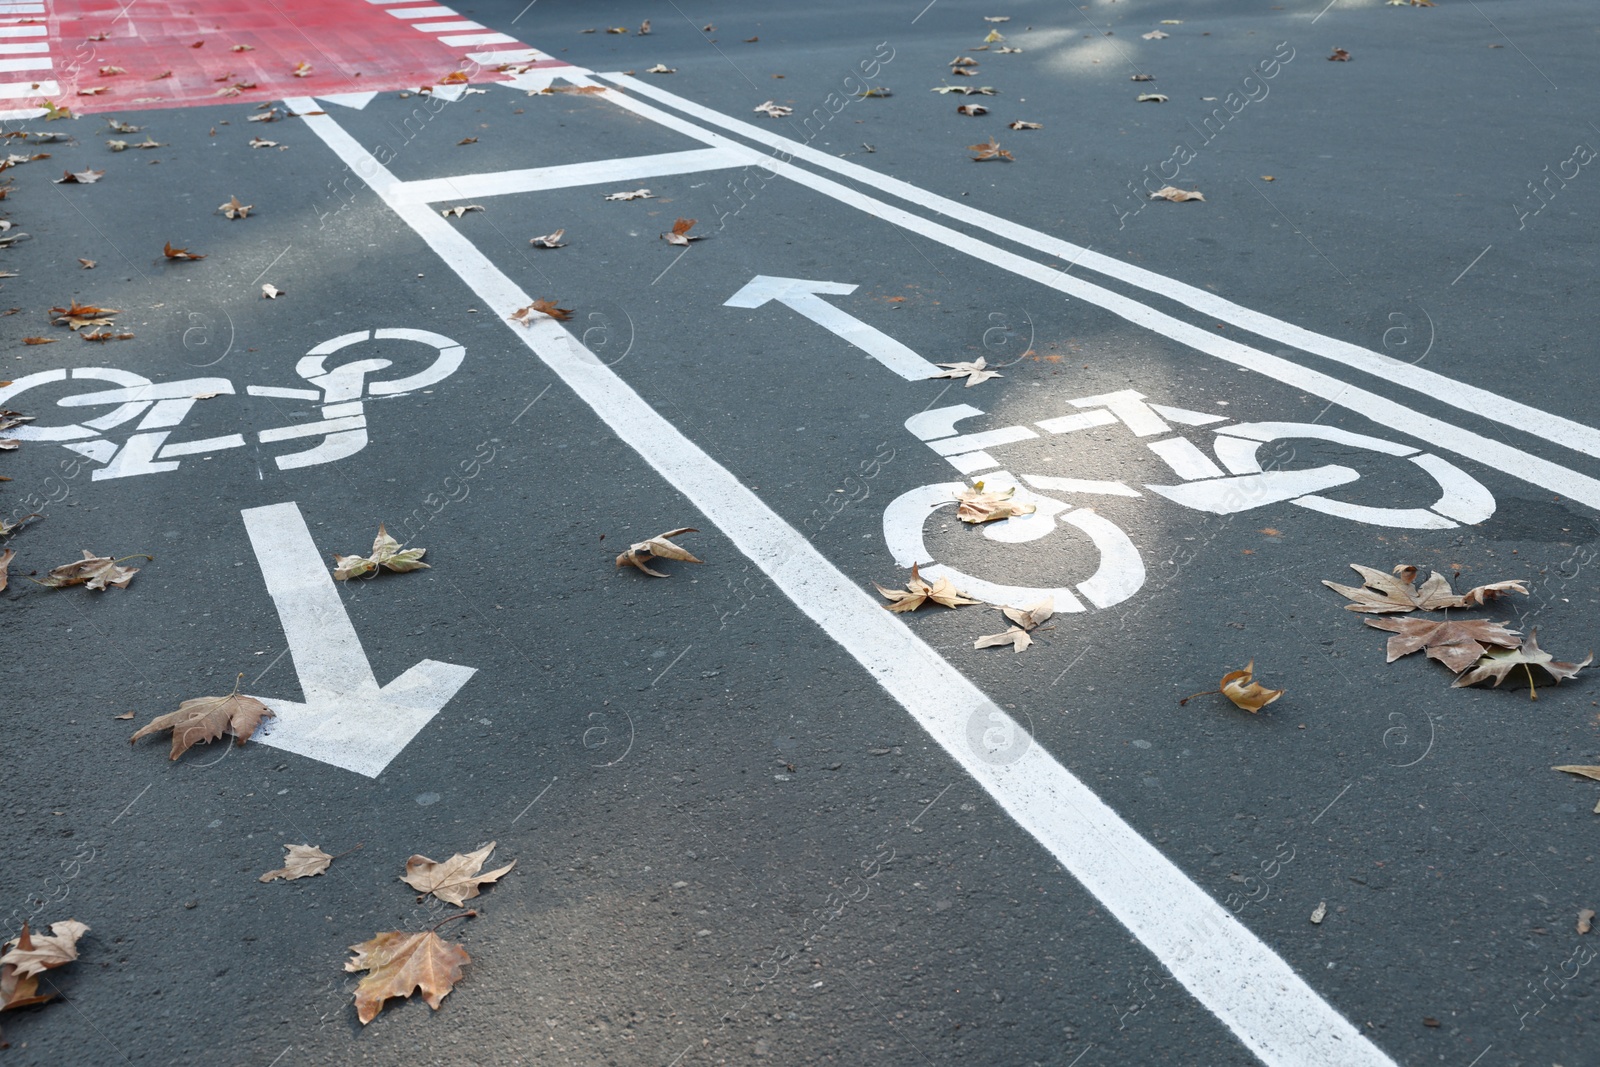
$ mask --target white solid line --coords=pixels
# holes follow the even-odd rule
[[[962,674],[839,570],[737,478],[670,423],[554,320],[544,319],[510,330],[626,443],[675,487],[815,623],[859,662],[1012,817],[1050,852],[1260,1059],[1274,1067],[1395,1067],[1394,1063],[1318,995],[1287,963],[1124,821]],[[390,206],[499,318],[505,319],[532,299],[460,232],[428,207],[390,202]],[[394,177],[330,116],[304,114],[315,109],[308,100],[288,100],[288,104],[354,173],[371,176],[374,190],[393,188]],[[987,746],[994,735],[1014,741],[998,752]]]
[[[463,31],[479,31],[488,29],[484,25],[470,21],[454,21],[450,22],[440,22],[413,24],[413,28],[420,31],[430,33],[443,33]]]
[[[39,57],[12,59],[0,59],[0,72],[47,69],[53,68],[53,59],[47,56]]]
[[[1109,311],[1119,317],[1195,349],[1325,399],[1372,420],[1558,494],[1600,509],[1600,481],[1506,444],[1458,427],[1316,370],[1220,336],[1107,289],[1007,251],[783,161],[746,149],[753,164],[788,178],[875,217]],[[693,124],[649,105],[630,92],[604,95],[620,106],[685,134],[700,129]],[[1600,431],[1569,422],[1568,424],[1600,440]],[[1509,408],[1516,404],[1479,390]],[[579,75],[566,75],[577,84],[590,80]],[[631,79],[617,78],[632,85],[640,84]]]
[[[627,87],[630,93],[656,99],[688,115],[868,185],[883,192],[985,230],[995,235],[1068,261],[1142,289],[1267,338],[1425,394],[1441,402],[1584,454],[1600,458],[1600,430],[1356,345],[1317,333],[1243,306],[1209,292],[938,195],[846,160],[839,159],[744,121],[731,118],[658,87],[624,75],[608,73],[597,76]]]
[[[49,50],[49,42],[30,42],[15,44],[0,44],[0,54],[43,53]]]
[[[0,37],[11,36],[47,36],[49,29],[45,26],[37,26],[33,25],[25,26],[20,25],[14,26],[0,26]]]
[[[501,33],[488,33],[482,34],[438,37],[438,40],[445,44],[455,47],[495,44],[502,43],[519,43],[516,38]]]
[[[57,95],[61,91],[58,83],[54,81],[43,81],[36,83],[27,82],[8,84],[0,84],[0,99],[12,99],[32,97],[43,97]]]
[[[447,7],[434,5],[418,7],[396,7],[388,9],[388,13],[400,19],[408,20],[449,16],[458,16],[458,12]]]
[[[504,195],[698,172],[744,165],[746,161],[742,154],[719,148],[709,148],[516,170],[465,175],[400,183],[391,193],[398,203],[421,204]]]

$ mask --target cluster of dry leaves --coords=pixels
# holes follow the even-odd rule
[[[1513,673],[1528,683],[1530,699],[1537,699],[1536,684],[1555,684],[1574,675],[1592,661],[1592,654],[1578,664],[1559,662],[1536,645],[1537,629],[1524,636],[1500,623],[1482,619],[1452,619],[1446,614],[1444,618],[1422,617],[1366,619],[1367,625],[1393,633],[1387,644],[1388,663],[1419,650],[1457,674],[1452,687],[1461,687],[1490,682],[1497,687]],[[1418,568],[1403,563],[1389,573],[1355,564],[1350,565],[1363,579],[1361,586],[1344,586],[1324,579],[1323,584],[1348,598],[1347,611],[1390,616],[1485,607],[1500,598],[1515,594],[1528,595],[1521,581],[1503,581],[1477,586],[1458,596],[1447,578],[1436,571],[1417,586]]]

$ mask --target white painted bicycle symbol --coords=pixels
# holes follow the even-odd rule
[[[448,337],[420,329],[394,328],[351,332],[318,344],[296,363],[294,372],[312,388],[249,385],[245,393],[250,396],[320,402],[320,420],[260,430],[256,437],[262,445],[320,437],[308,448],[273,457],[279,470],[290,470],[333,462],[353,455],[369,444],[364,399],[398,396],[445,380],[463,364],[465,348]],[[8,435],[23,440],[54,442],[104,465],[91,474],[96,481],[172,471],[179,467],[181,458],[246,446],[246,437],[239,433],[199,439],[168,441],[200,398],[237,393],[231,380],[215,376],[158,383],[130,371],[105,366],[41,371],[18,378],[0,390],[0,408],[28,390],[64,381],[109,383],[114,387],[62,397],[55,404],[65,409],[111,407],[109,412],[78,422],[55,425],[31,424],[8,431]],[[394,363],[386,358],[366,358],[329,366],[329,358],[352,347],[375,341],[411,341],[435,349],[432,363],[417,373],[391,380],[368,380]],[[103,434],[139,418],[132,434],[119,444]]]
[[[935,561],[924,540],[924,525],[966,485],[958,482],[923,485],[900,495],[884,510],[883,525],[886,544],[900,567],[918,563],[925,579],[950,578],[965,594],[999,604],[1024,604],[1053,595],[1058,613],[1110,607],[1135,595],[1147,577],[1140,551],[1121,528],[1088,506],[1069,502],[1074,498],[1101,496],[1139,498],[1145,493],[1121,481],[1024,474],[1019,481],[988,450],[1050,434],[1064,434],[1121,423],[1147,446],[1181,480],[1176,484],[1145,484],[1143,489],[1189,508],[1223,516],[1284,502],[1350,521],[1406,529],[1439,530],[1480,523],[1492,516],[1496,501],[1485,486],[1454,464],[1418,448],[1315,423],[1281,422],[1230,423],[1229,417],[1149,403],[1141,392],[1125,390],[1069,401],[1078,411],[1025,426],[1017,425],[959,434],[955,424],[984,412],[966,404],[929,410],[907,419],[906,428],[966,476],[979,476],[989,489],[1016,488],[1015,498],[1036,505],[1035,513],[984,525],[983,534],[993,542],[1016,544],[1048,537],[1064,523],[1088,536],[1100,558],[1092,576],[1072,586],[1025,587],[995,583]],[[1441,496],[1426,507],[1385,507],[1354,503],[1322,495],[1325,491],[1359,481],[1361,473],[1335,463],[1303,469],[1264,469],[1258,454],[1265,444],[1288,439],[1314,439],[1408,460],[1437,482]],[[1188,438],[1174,433],[1172,424],[1212,429],[1214,460]]]

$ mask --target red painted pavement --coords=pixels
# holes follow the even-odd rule
[[[46,0],[49,50],[54,69],[6,75],[9,81],[59,84],[49,99],[78,113],[278,100],[285,97],[415,89],[463,69],[479,82],[503,80],[491,65],[476,66],[466,56],[492,51],[525,52],[529,46],[516,42],[448,46],[426,28],[429,23],[470,21],[466,15],[447,14],[411,20],[394,17],[386,7],[360,0],[182,0]],[[0,109],[38,105],[43,95],[0,100]],[[415,0],[391,0],[389,6],[404,10],[440,6]],[[543,58],[520,67],[553,68],[567,65],[558,60]],[[105,87],[100,95],[80,95],[80,89]],[[442,35],[494,32],[455,30]],[[16,19],[10,25],[25,25],[34,20]],[[115,66],[127,73],[100,73]]]

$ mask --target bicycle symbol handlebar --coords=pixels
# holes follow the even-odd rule
[[[322,439],[310,447],[273,458],[280,471],[337,461],[360,451],[369,443],[363,397],[396,397],[439,382],[456,372],[464,361],[465,347],[438,333],[406,328],[386,328],[348,333],[318,344],[296,363],[295,371],[311,388],[250,385],[245,392],[254,397],[320,401],[320,421],[265,429],[256,435],[263,445],[315,436]],[[62,397],[56,405],[65,409],[113,406],[109,412],[87,420],[59,425],[30,424],[10,431],[17,439],[59,443],[104,465],[91,476],[96,481],[177,470],[182,457],[246,446],[245,436],[238,433],[186,441],[168,442],[169,435],[184,421],[197,400],[215,395],[237,395],[232,381],[221,377],[205,377],[158,383],[136,373],[106,366],[42,371],[27,375],[0,389],[0,407],[30,389],[69,380],[107,382],[116,387]],[[370,378],[394,365],[390,359],[370,358],[329,366],[329,358],[355,345],[384,340],[419,342],[436,350],[431,364],[419,372],[389,380]],[[100,435],[139,418],[135,431],[121,445]]]

